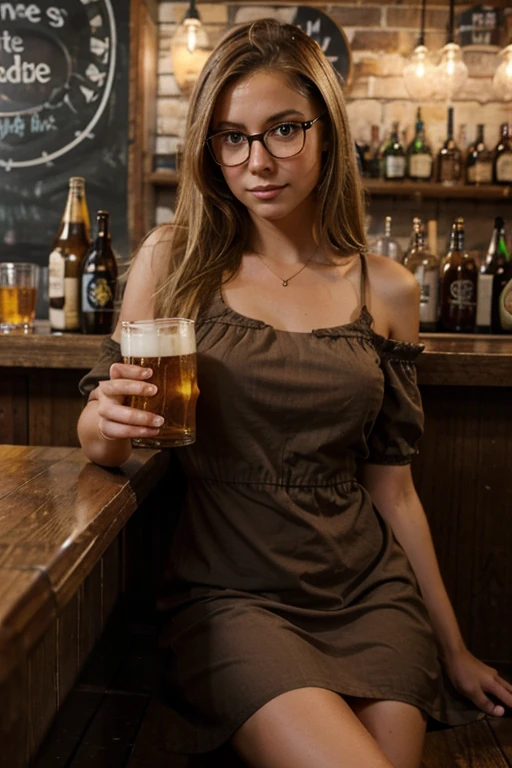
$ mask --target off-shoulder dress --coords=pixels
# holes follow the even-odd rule
[[[261,706],[284,691],[311,686],[326,688],[347,696],[407,701],[444,723],[460,724],[483,716],[469,701],[456,693],[441,670],[428,614],[404,551],[356,478],[359,462],[398,465],[410,463],[422,432],[423,415],[414,362],[423,346],[389,340],[375,334],[365,300],[366,264],[362,256],[361,312],[354,322],[309,333],[281,331],[231,310],[218,292],[196,324],[198,363],[197,443],[174,451],[187,478],[185,500],[170,548],[169,564],[158,600],[163,697],[169,706],[164,737],[175,751],[193,754],[218,748]],[[97,366],[80,383],[84,395],[107,376],[111,362],[121,359],[119,345],[108,338]]]

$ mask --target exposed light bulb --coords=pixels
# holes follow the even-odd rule
[[[418,44],[412,53],[403,71],[404,82],[407,90],[411,98],[420,101],[430,98],[434,90],[434,80],[435,68],[431,61],[429,52],[426,46]]]
[[[187,30],[187,48],[190,53],[193,53],[197,46],[198,30],[200,31],[201,23],[196,19],[187,19],[183,22]]]
[[[451,101],[455,95],[459,93],[463,88],[468,78],[468,70],[463,58],[463,54],[459,45],[450,41],[442,48],[440,61],[436,68],[436,94],[441,98]]]
[[[510,44],[498,54],[503,57],[503,60],[496,70],[493,80],[493,89],[496,96],[501,99],[506,100],[512,99],[512,44]]]
[[[211,51],[208,36],[198,17],[185,17],[171,41],[171,56],[173,71],[179,89],[186,94],[190,93]]]

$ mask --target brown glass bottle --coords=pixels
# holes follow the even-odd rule
[[[493,180],[495,184],[512,185],[512,137],[510,134],[508,122],[501,125],[501,135],[493,153]]]
[[[452,185],[460,182],[462,178],[462,154],[453,137],[453,107],[448,107],[447,133],[447,137],[437,157],[437,177],[439,182],[446,185]]]
[[[464,240],[464,219],[460,217],[453,222],[450,238],[450,246],[441,269],[441,294],[440,323],[442,331],[471,333],[475,331],[476,315],[478,270],[474,259],[465,251]]]
[[[492,183],[493,171],[492,154],[485,145],[484,136],[484,124],[478,124],[477,129],[477,135],[475,141],[468,149],[466,160],[466,183],[476,185]]]
[[[69,191],[65,209],[49,260],[49,313],[50,327],[53,332],[78,332],[80,328],[80,296],[79,292],[83,261],[90,244],[90,222],[85,193],[85,180],[79,177],[72,177],[69,182]]]
[[[105,211],[97,211],[97,236],[86,254],[83,267],[81,283],[81,327],[84,334],[109,334],[113,331],[114,307],[118,270],[115,256],[112,249],[109,231],[109,213]]]

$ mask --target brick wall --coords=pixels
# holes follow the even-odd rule
[[[421,5],[419,0],[398,0],[393,4],[385,0],[355,0],[328,5],[311,2],[334,19],[342,28],[350,44],[354,65],[352,81],[346,91],[348,111],[354,138],[362,142],[369,140],[371,123],[381,125],[381,135],[398,119],[404,140],[411,140],[418,103],[409,100],[402,78],[404,64],[417,42]],[[456,215],[466,217],[469,249],[482,250],[489,239],[493,217],[499,213],[511,221],[511,203],[458,200],[419,200],[387,197],[373,199],[368,218],[369,236],[382,230],[384,215],[393,215],[393,231],[404,246],[408,240],[412,215],[438,219],[438,252],[444,251],[451,222]],[[496,101],[491,88],[492,78],[498,63],[497,49],[465,50],[465,60],[469,70],[468,82],[455,101],[455,136],[460,135],[461,126],[465,126],[468,140],[473,140],[478,122],[486,125],[486,143],[492,148],[497,142],[500,124],[507,120],[512,123],[512,104]],[[183,137],[188,101],[179,91],[172,73],[170,54],[170,41],[187,8],[187,4],[160,0],[159,97],[156,154],[172,154]],[[290,5],[199,3],[199,10],[212,44],[230,24],[271,15],[287,22],[293,18],[294,7]],[[429,0],[427,5],[425,42],[431,51],[439,51],[446,41],[449,1]],[[446,134],[446,103],[432,101],[420,104],[431,146],[437,151]],[[158,223],[170,220],[174,201],[174,190],[162,189],[159,193],[155,218]],[[503,31],[504,45],[512,30],[512,9],[508,0],[494,0],[493,6],[505,8],[506,27]],[[477,2],[468,4],[456,3],[456,15]]]

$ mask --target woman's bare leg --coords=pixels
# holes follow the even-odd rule
[[[393,768],[392,764],[347,704],[338,694],[324,689],[308,687],[290,691],[276,697],[267,703],[248,719],[232,738],[232,745],[248,766],[254,768],[337,768]]]
[[[426,716],[422,711],[412,705],[402,702],[387,700],[349,699],[348,702],[355,713],[365,727],[374,738],[395,768],[420,768],[423,750],[426,727]]]

